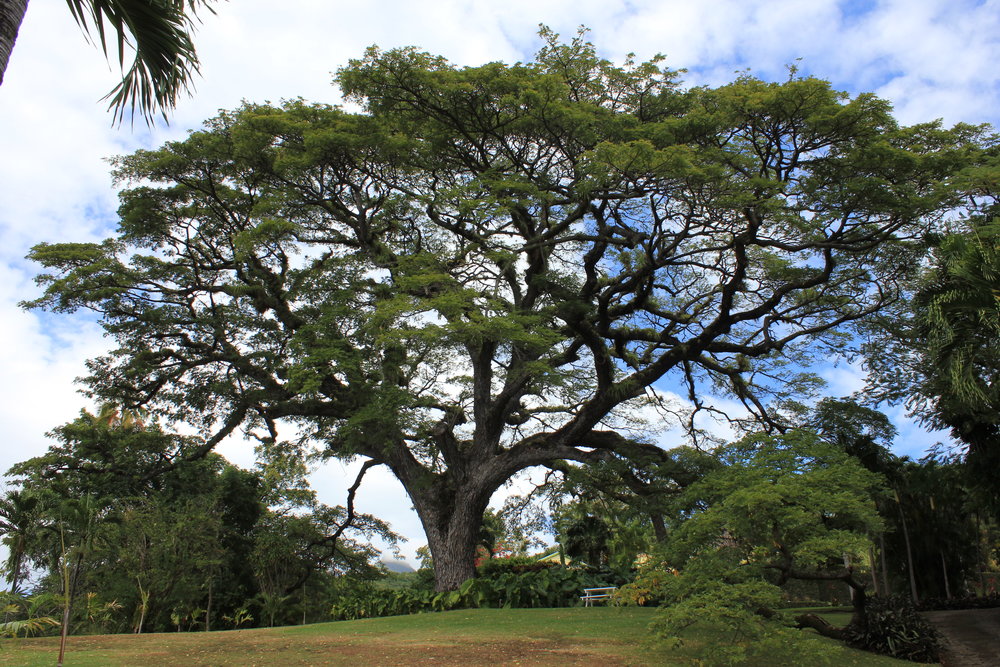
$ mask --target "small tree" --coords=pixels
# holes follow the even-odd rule
[[[670,636],[697,622],[722,622],[741,632],[770,621],[781,598],[780,586],[791,580],[841,581],[852,590],[854,609],[852,624],[864,625],[867,590],[857,569],[867,556],[872,536],[882,527],[873,498],[883,490],[883,481],[836,447],[820,440],[814,433],[798,429],[781,436],[752,435],[719,451],[722,466],[691,486],[680,496],[662,560],[622,594],[628,600],[632,590],[646,592],[649,580],[657,583],[651,595],[677,607],[665,607],[661,613],[660,630]],[[832,637],[845,638],[844,631],[808,615],[799,620]],[[661,576],[665,567],[677,568],[678,576]]]
[[[137,632],[165,630],[174,614],[183,621],[178,627],[211,629],[213,620],[223,615],[247,621],[248,608],[261,592],[277,600],[297,591],[312,575],[327,576],[330,570],[355,573],[369,571],[377,552],[364,541],[376,534],[389,543],[396,539],[383,522],[348,508],[330,507],[317,503],[304,478],[304,464],[271,441],[260,444],[261,462],[253,472],[235,468],[215,453],[193,460],[183,460],[179,451],[201,441],[166,433],[147,416],[111,407],[96,416],[86,413],[50,433],[56,441],[45,454],[15,465],[8,474],[16,476],[15,487],[0,502],[0,527],[10,545],[23,545],[20,562],[45,571],[39,587],[62,591],[61,599],[71,603],[77,592],[87,592],[87,609],[65,604],[63,612],[76,628],[110,624]],[[17,507],[21,513],[32,521],[14,517]],[[105,601],[117,603],[102,610]]]
[[[9,591],[15,594],[21,592],[23,583],[28,573],[27,563],[29,551],[33,542],[37,542],[37,534],[41,528],[39,498],[29,492],[13,489],[0,499],[0,533],[3,537],[3,542],[8,550],[8,556],[3,566],[3,570],[9,580]]]

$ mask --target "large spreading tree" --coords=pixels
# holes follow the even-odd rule
[[[728,393],[754,414],[766,414],[769,394],[780,391],[781,365],[800,349],[837,344],[839,332],[896,299],[922,245],[915,242],[958,200],[948,178],[976,154],[978,128],[899,127],[886,102],[868,94],[850,98],[813,77],[769,83],[745,76],[724,87],[684,89],[658,61],[613,65],[580,37],[564,44],[545,31],[546,42],[532,63],[461,68],[417,50],[370,51],[338,72],[337,82],[355,110],[295,100],[279,106],[252,104],[221,114],[187,139],[116,160],[117,177],[124,183],[118,236],[99,244],[42,244],[30,256],[46,267],[45,294],[30,305],[60,311],[94,309],[118,349],[91,362],[87,386],[96,395],[204,429],[205,443],[177,455],[194,458],[241,429],[274,440],[287,430],[340,458],[360,457],[390,469],[407,491],[427,533],[439,589],[453,589],[471,575],[481,519],[494,490],[525,468],[606,458],[620,452],[658,452],[629,417],[669,386],[707,406],[704,395]]]

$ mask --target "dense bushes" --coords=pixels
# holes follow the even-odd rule
[[[583,588],[607,585],[604,579],[583,570],[569,568],[554,564],[533,562],[527,559],[504,559],[481,569],[480,577],[468,580],[457,591],[439,592],[418,588],[383,590],[367,587],[345,592],[330,609],[333,620],[343,620],[465,608],[494,607],[513,608],[564,607],[577,605]]]
[[[553,568],[565,568],[558,563],[551,561],[541,561],[529,556],[513,556],[501,558],[491,558],[485,560],[477,566],[478,577],[493,578],[503,574],[521,574],[546,570]]]
[[[908,598],[901,596],[890,596],[886,597],[874,597],[868,601],[866,607],[865,622],[862,626],[850,625],[847,629],[848,643],[862,649],[898,658],[919,662],[937,662],[940,648],[938,635],[933,626],[918,613]]]

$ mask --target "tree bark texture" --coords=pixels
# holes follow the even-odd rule
[[[4,77],[19,29],[26,12],[28,0],[0,0],[0,84],[2,84]]]
[[[417,482],[405,474],[399,476],[413,501],[426,535],[433,560],[435,576],[435,591],[455,590],[465,581],[475,576],[475,547],[483,516],[494,489],[489,485],[467,481],[454,487],[452,476],[443,476],[433,480],[423,479]]]

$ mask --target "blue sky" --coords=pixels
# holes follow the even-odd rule
[[[668,67],[687,69],[687,85],[719,85],[745,69],[764,79],[783,79],[792,63],[850,93],[872,91],[892,101],[897,117],[906,124],[941,118],[946,122],[1000,123],[1000,1],[924,0],[865,1],[641,0],[438,0],[434,2],[286,0],[280,4],[263,0],[238,0],[217,4],[217,15],[205,14],[196,41],[204,70],[194,95],[182,101],[169,126],[113,127],[100,99],[117,81],[101,53],[85,41],[62,2],[31,2],[0,92],[0,364],[5,382],[0,387],[0,417],[6,426],[0,469],[45,450],[44,432],[74,417],[87,403],[71,382],[85,371],[84,360],[105,351],[107,343],[92,320],[59,318],[21,311],[15,304],[38,295],[32,280],[36,269],[23,259],[32,245],[45,241],[96,241],[113,232],[117,202],[106,158],[183,136],[221,108],[233,108],[242,100],[273,101],[300,96],[312,101],[339,102],[331,73],[374,43],[386,48],[414,44],[464,65],[528,59],[539,44],[536,27],[542,22],[568,37],[584,24],[602,55],[619,62],[631,51],[641,60],[663,52]],[[376,474],[359,497],[362,510],[383,516],[410,539],[407,554],[425,541],[398,485],[385,474]],[[341,503],[356,466],[334,462],[314,474],[314,483],[327,503]],[[899,409],[891,411],[900,429],[899,452],[915,455],[938,438],[917,430]],[[843,365],[825,370],[834,395],[845,395],[861,386],[860,370]],[[244,466],[251,462],[249,446],[234,442],[222,451]]]

